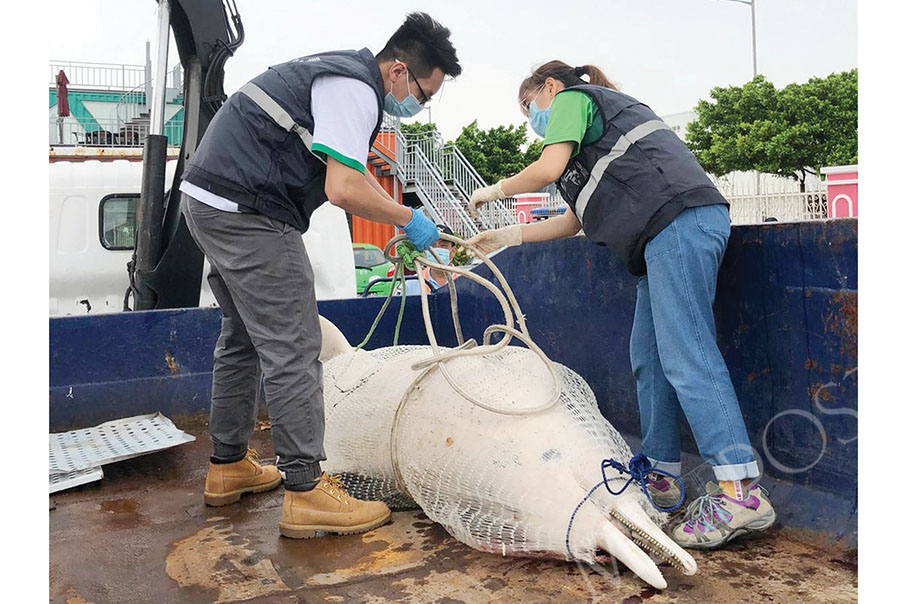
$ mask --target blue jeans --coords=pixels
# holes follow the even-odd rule
[[[718,270],[731,232],[727,205],[716,204],[686,209],[646,245],[645,256],[648,274],[638,279],[636,308],[630,343],[631,364],[636,380],[641,423],[643,451],[658,468],[680,475],[680,435],[681,413],[687,418],[701,455],[712,467],[718,480],[736,480],[759,477],[758,468],[727,367],[717,345],[713,308]]]

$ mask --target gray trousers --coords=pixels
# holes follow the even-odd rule
[[[254,428],[259,365],[262,374],[278,468],[286,473],[286,487],[311,483],[321,476],[320,461],[324,460],[324,411],[321,363],[318,358],[321,346],[321,334],[315,295],[313,272],[299,231],[288,225],[260,214],[243,214],[227,212],[205,205],[183,194],[182,209],[191,234],[212,266],[207,281],[223,313],[221,333],[215,348],[209,430],[214,446],[215,457],[225,458],[244,453]]]

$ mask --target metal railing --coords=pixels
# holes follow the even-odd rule
[[[125,147],[142,147],[150,131],[150,126],[147,122],[139,123],[122,124],[118,118],[93,118],[89,123],[83,123],[72,117],[65,118],[49,117],[50,146]],[[175,117],[165,124],[164,133],[168,138],[169,145],[178,147],[181,143],[183,132],[183,120]]]
[[[797,179],[753,171],[734,171],[721,176],[708,175],[710,179],[722,193],[726,197],[752,197],[785,193],[800,193],[800,184]],[[820,191],[823,186],[821,179],[815,175],[807,173],[804,183],[806,191]]]
[[[56,86],[56,77],[60,70],[64,71],[69,82],[68,87],[89,90],[129,90],[144,84],[146,80],[145,65],[137,65],[64,61],[51,61],[49,67],[50,76],[49,81],[50,86]]]
[[[136,119],[149,112],[148,102],[150,93],[153,88],[154,83],[153,79],[137,86],[121,95],[117,102],[117,118],[124,124]],[[166,83],[168,94],[168,101],[182,94],[182,67],[178,64],[167,72]]]
[[[454,195],[439,169],[429,158],[418,143],[409,141],[400,135],[398,141],[398,157],[397,161],[398,177],[405,183],[415,188],[427,209],[435,221],[446,225],[462,236],[467,238],[477,234],[479,229],[466,210],[463,201]],[[400,150],[403,156],[399,157]]]
[[[775,221],[782,222],[788,222],[823,219],[828,217],[827,194],[825,191],[778,193],[755,196],[728,196],[732,224],[756,224]]]
[[[462,198],[465,207],[473,191],[488,185],[454,143],[445,143],[437,131],[430,133],[429,142],[429,159],[439,166],[444,178]],[[513,209],[513,198],[508,198],[485,204],[479,211],[479,219],[486,228],[499,228],[516,223],[516,215]]]
[[[144,113],[149,111],[147,104],[146,86],[144,83],[139,86],[121,95],[117,101],[116,112],[117,119],[120,125],[124,125],[140,117]]]
[[[434,217],[462,235],[468,237],[478,233],[481,227],[472,219],[467,210],[469,196],[477,188],[487,186],[484,181],[453,143],[445,143],[438,132],[409,135],[402,133],[399,119],[384,115],[383,132],[392,133],[396,141],[395,158],[398,178],[406,185],[415,188],[427,209]],[[480,220],[485,228],[495,228],[516,223],[515,213],[503,201],[488,203],[480,212]]]

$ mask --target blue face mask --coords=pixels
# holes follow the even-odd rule
[[[440,264],[446,265],[450,263],[450,250],[446,248],[434,248],[434,247],[430,249],[436,254]],[[434,256],[428,255],[429,260],[433,260]]]
[[[529,109],[529,122],[531,127],[536,134],[541,137],[544,138],[550,114],[550,107],[540,111],[534,99],[530,104]]]
[[[391,92],[387,93],[384,100],[384,111],[391,116],[402,117],[412,117],[418,114],[423,108],[410,90],[409,75],[407,70],[407,83],[408,95],[402,102],[397,100]]]

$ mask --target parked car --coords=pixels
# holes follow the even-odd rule
[[[387,277],[390,270],[394,265],[387,261],[381,248],[371,244],[359,243],[354,243],[353,248],[356,277],[357,294],[361,295],[371,281]],[[388,282],[379,283],[369,289],[369,295],[386,296],[392,283]]]

